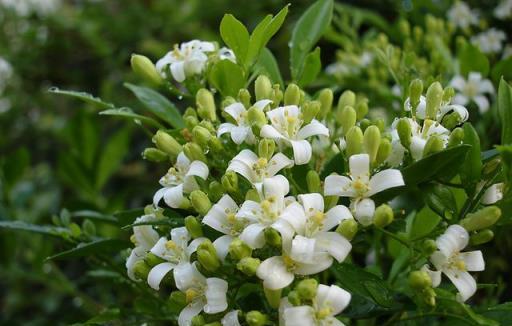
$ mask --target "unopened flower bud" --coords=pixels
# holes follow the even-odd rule
[[[151,268],[161,263],[165,262],[165,260],[157,256],[150,252],[148,252],[144,258],[144,262]]]
[[[309,101],[309,102],[304,103],[302,113],[303,111],[303,116],[304,124],[308,124],[309,123],[314,119],[315,119],[320,110],[322,104],[318,101]]]
[[[337,203],[339,199],[337,196],[325,196],[324,200],[325,204],[325,211],[327,211],[331,208],[335,206],[336,206]]]
[[[347,106],[354,107],[356,103],[356,97],[355,93],[349,90],[347,90],[343,92],[339,98],[337,106],[337,110],[340,111]]]
[[[483,174],[485,175],[489,175],[494,172],[496,171],[496,169],[500,167],[502,163],[502,161],[500,157],[496,157],[498,158],[495,158],[486,163],[483,168]]]
[[[156,148],[146,148],[142,154],[143,159],[153,162],[160,162],[167,161],[170,159],[169,158],[168,154]]]
[[[376,161],[376,165],[379,165],[385,162],[387,158],[388,158],[392,151],[392,145],[388,138],[382,138],[381,141],[377,154]]]
[[[249,121],[254,135],[260,135],[260,131],[262,127],[266,124],[267,124],[267,120],[264,112],[261,110],[255,107],[251,107],[247,112],[247,121]]]
[[[364,134],[364,132],[368,127],[372,125],[370,120],[365,118],[363,119],[359,122],[359,126],[363,132]]]
[[[230,193],[234,193],[239,191],[238,186],[238,177],[237,173],[231,170],[229,170],[222,176],[221,181],[222,185],[226,191]]]
[[[453,129],[449,137],[447,147],[451,147],[456,146],[461,144],[464,139],[464,131],[462,128],[458,127],[458,128]]]
[[[377,155],[381,140],[381,136],[379,128],[376,126],[370,126],[365,130],[363,138],[364,151],[369,155],[371,164],[375,162]]]
[[[206,148],[208,144],[209,141],[212,137],[211,133],[205,128],[200,126],[195,126],[192,131],[193,136],[196,143],[200,145],[202,148]]]
[[[267,244],[269,244],[270,246],[279,247],[277,248],[281,247],[282,241],[281,237],[278,231],[272,228],[266,228],[264,232],[264,236]]]
[[[272,100],[272,107],[274,108],[278,106],[280,106],[279,105],[283,99],[283,95],[284,97],[282,90],[280,90],[280,88],[279,84],[274,84],[273,87],[272,94],[270,99]]]
[[[419,79],[414,79],[409,85],[409,94],[410,104],[414,115],[416,109],[420,102],[420,100],[423,90],[423,82]]]
[[[199,124],[199,120],[194,116],[186,116],[188,117],[184,117],[185,125],[187,128],[187,129],[191,130],[196,126]]]
[[[297,291],[293,290],[289,292],[287,298],[290,304],[291,304],[294,306],[300,306],[301,304],[301,299]]]
[[[345,106],[345,107],[338,111],[337,117],[337,121],[340,125],[342,129],[342,135],[346,135],[350,129],[351,128],[355,125],[357,117],[357,114],[354,108],[350,106]]]
[[[197,258],[200,264],[208,271],[213,272],[217,270],[220,266],[220,261],[217,255],[216,249],[213,245],[210,240],[205,240],[198,246],[197,251]]]
[[[425,157],[438,152],[442,151],[444,148],[444,143],[442,139],[437,135],[434,135],[430,136],[426,143],[424,148],[422,157]]]
[[[321,104],[321,106],[319,114],[319,119],[324,119],[331,110],[332,109],[333,99],[333,93],[331,89],[327,88],[323,89],[319,92],[318,100]]]
[[[239,102],[240,102],[247,108],[251,106],[251,95],[247,89],[244,88],[239,90],[238,95]]]
[[[434,120],[436,119],[438,111],[442,102],[443,94],[443,88],[439,82],[433,82],[429,87],[426,94],[426,118]]]
[[[285,91],[284,96],[284,104],[287,105],[299,105],[301,97],[301,91],[299,87],[295,84],[291,83],[292,84],[289,84]]]
[[[150,271],[150,266],[148,266],[144,260],[140,260],[136,262],[133,267],[133,273],[136,279],[142,280],[146,280],[148,275]]]
[[[252,255],[252,250],[250,246],[243,241],[237,238],[233,240],[229,246],[229,253],[231,257],[235,260],[240,260],[244,258],[249,257]]]
[[[358,225],[356,221],[353,219],[344,219],[339,225],[336,230],[336,232],[340,234],[348,240],[352,240],[357,233],[358,229]]]
[[[258,154],[260,158],[264,158],[268,160],[270,160],[273,156],[275,149],[276,145],[274,140],[266,138],[259,140],[258,147]]]
[[[217,119],[216,114],[216,108],[214,99],[213,95],[209,90],[202,88],[197,92],[196,96],[196,100],[197,112],[200,118],[207,120],[214,121]]]
[[[259,266],[261,262],[258,258],[246,257],[240,260],[237,264],[237,269],[248,276],[254,276],[256,273]]]
[[[463,121],[461,116],[456,112],[451,112],[443,117],[442,122],[442,124],[445,128],[450,130],[454,128],[458,125]]]
[[[437,245],[435,241],[436,240],[428,239],[422,243],[422,248],[426,255],[430,256],[433,253],[437,250]]]
[[[404,19],[400,19],[398,26],[399,25],[400,34],[405,37],[407,37],[409,36],[411,31],[410,29],[410,25],[408,21]]]
[[[222,326],[222,323],[220,321],[217,321],[213,322],[204,324],[204,326]]]
[[[183,151],[187,157],[188,158],[192,161],[198,160],[203,162],[207,161],[206,157],[203,151],[199,145],[198,144],[189,142],[183,146]]]
[[[470,244],[473,245],[480,245],[486,243],[490,241],[494,238],[494,234],[492,230],[488,229],[484,229],[475,234],[470,237]]]
[[[408,281],[411,288],[415,289],[416,290],[421,290],[432,286],[432,281],[430,277],[427,272],[423,271],[414,271],[409,274],[409,276]]]
[[[221,153],[224,151],[224,147],[220,139],[216,137],[211,137],[209,141],[208,142],[208,147],[211,151],[211,152],[216,154]]]
[[[318,282],[314,279],[310,278],[312,279],[306,279],[299,282],[295,288],[300,298],[304,300],[309,300],[313,299],[316,295],[318,286]]]
[[[403,147],[407,149],[410,147],[412,138],[412,131],[410,123],[408,119],[406,118],[401,118],[398,122],[396,127],[399,138],[401,143]]]
[[[197,315],[192,318],[190,326],[205,326],[206,324],[205,318],[201,315]]]
[[[170,293],[169,300],[171,303],[171,305],[176,307],[180,309],[183,307],[185,307],[187,304],[186,300],[186,296],[183,292],[179,291],[174,291]]]
[[[270,80],[267,76],[263,75],[259,75],[255,82],[255,93],[256,99],[257,101],[265,99],[269,99],[272,95],[272,84]]]
[[[155,144],[158,149],[166,153],[172,157],[177,157],[182,150],[182,146],[175,140],[175,138],[164,131],[158,130],[152,139],[153,143]]]
[[[464,219],[460,221],[460,225],[464,227],[468,232],[480,230],[488,228],[495,224],[501,216],[501,209],[496,206],[488,206],[481,209],[476,212],[468,214]]]
[[[208,191],[208,195],[209,197],[212,202],[216,202],[222,197],[224,193],[224,189],[221,183],[217,181],[213,181],[209,184]]]
[[[208,197],[205,193],[200,190],[193,190],[190,195],[190,199],[192,206],[199,214],[203,215],[203,216],[207,214],[211,207],[211,203]]]
[[[130,62],[131,63],[131,67],[135,74],[152,85],[157,86],[161,85],[163,83],[163,79],[157,71],[154,65],[150,59],[145,56],[136,54],[132,54]]]
[[[352,126],[354,127],[350,128],[346,135],[346,149],[347,157],[349,157],[353,155],[362,153],[363,149],[363,133],[359,127],[357,126]]]
[[[246,314],[246,321],[249,326],[262,326],[266,324],[267,320],[267,316],[258,311],[251,311]]]
[[[368,102],[365,98],[365,100],[359,101],[355,107],[355,108],[357,115],[357,119],[358,121],[364,118],[368,112],[369,108],[368,107]]]
[[[443,100],[441,100],[445,103],[449,103],[455,94],[455,92],[454,88],[449,86],[450,87],[446,87],[443,91]]]
[[[322,189],[320,177],[318,173],[314,170],[309,170],[306,176],[307,187],[309,192],[312,193],[321,193]]]
[[[203,233],[202,229],[201,224],[196,217],[192,216],[189,216],[184,219],[185,225],[186,228],[192,238],[195,239],[203,236]]]
[[[427,305],[432,306],[432,307],[436,305],[436,294],[433,288],[431,287],[429,287],[424,289],[421,292],[421,296],[423,300]]]
[[[374,216],[374,224],[379,227],[384,227],[388,225],[392,222],[394,218],[394,214],[392,209],[389,205],[385,204],[383,204],[376,208]]]

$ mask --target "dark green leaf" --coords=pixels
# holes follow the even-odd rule
[[[223,96],[230,96],[237,97],[239,90],[245,86],[245,80],[243,70],[237,65],[229,60],[223,60],[216,63],[212,68],[210,72],[209,77],[210,82],[214,87],[220,91]]]
[[[460,66],[460,70],[463,75],[467,76],[471,72],[479,72],[485,77],[489,72],[489,61],[485,55],[475,46],[470,43],[468,43],[459,51],[458,58]]]
[[[481,313],[484,317],[490,318],[500,323],[504,326],[507,325],[512,325],[512,302],[505,303],[490,307]]]
[[[495,84],[498,84],[502,78],[506,80],[512,80],[512,57],[507,58],[507,59],[500,61],[494,65],[492,69],[491,74],[492,79]]]
[[[332,173],[335,172],[339,174],[343,174],[345,170],[344,167],[345,164],[343,156],[341,153],[339,153],[335,155],[324,165],[320,175],[321,179],[323,179]]]
[[[125,128],[112,136],[105,146],[100,158],[97,169],[96,182],[96,189],[101,189],[107,181],[118,169],[128,150],[131,133],[129,128]]]
[[[124,107],[122,108],[110,109],[99,112],[100,115],[118,116],[121,117],[136,121],[144,122],[157,128],[162,129],[164,128],[159,122],[149,117],[141,115],[135,113],[129,108]]]
[[[471,146],[466,156],[464,163],[461,168],[461,177],[463,185],[469,186],[476,183],[480,178],[482,166],[480,146],[480,142],[478,134],[471,124],[472,123],[465,123],[463,127],[464,131],[464,143]]]
[[[116,107],[112,104],[107,102],[105,102],[99,98],[85,92],[71,91],[65,90],[61,90],[57,88],[50,88],[48,91],[51,93],[68,96],[76,98],[85,102],[91,104],[98,106],[102,108],[107,109],[115,108]]]
[[[103,222],[117,224],[117,220],[114,216],[101,213],[96,211],[86,210],[82,210],[80,211],[76,211],[71,213],[71,216],[77,218],[86,218]]]
[[[133,209],[117,212],[113,214],[116,219],[117,219],[119,227],[120,226],[124,226],[133,223],[136,218],[141,216],[144,215],[144,208],[137,208]]]
[[[156,116],[167,123],[176,128],[183,128],[185,124],[182,116],[176,106],[165,97],[159,93],[149,88],[134,85],[126,82],[124,86],[131,90],[134,94],[144,106],[148,110]],[[222,60],[226,62],[230,60]]]
[[[504,145],[512,144],[512,87],[502,78],[499,85],[498,92],[498,110],[499,114],[502,124],[502,135],[501,144]]]
[[[320,48],[318,47],[306,56],[304,64],[303,72],[300,78],[299,82],[299,86],[305,86],[309,84],[314,81],[321,70]]]
[[[53,236],[60,237],[69,234],[69,229],[54,226],[44,225],[37,225],[28,223],[21,221],[0,221],[0,228],[32,232],[37,233]]]
[[[421,238],[426,236],[430,234],[441,220],[441,218],[429,208],[426,206],[415,214],[414,218],[409,231],[408,234],[409,239],[413,240]]]
[[[63,259],[75,258],[87,256],[90,256],[96,253],[114,253],[118,252],[123,249],[130,247],[130,243],[128,241],[124,241],[116,239],[101,239],[92,242],[79,244],[78,246],[74,248],[57,254],[49,257],[48,256],[47,260]]]
[[[123,226],[122,229],[129,229],[135,226],[147,225],[160,226],[169,226],[173,227],[182,226],[184,225],[184,219],[182,218],[163,218],[163,219],[152,221],[140,222],[127,225]]]
[[[283,81],[277,61],[272,53],[268,48],[264,48],[256,64],[255,73],[259,75],[260,74],[266,74],[270,78],[272,82],[277,83],[284,87]]]
[[[12,186],[22,178],[25,171],[29,165],[30,161],[30,156],[29,151],[25,148],[19,148],[11,154],[6,156],[3,165],[3,178],[8,186]]]
[[[309,7],[299,19],[297,22],[293,31],[290,43],[290,55],[291,73],[294,80],[300,80],[303,70],[305,58],[310,51],[331,24],[333,9],[333,0],[319,0]]]
[[[249,44],[249,34],[245,26],[232,15],[230,14],[225,14],[221,22],[220,27],[220,33],[223,40],[233,51],[237,59],[237,61],[243,65],[245,65],[247,52]]]

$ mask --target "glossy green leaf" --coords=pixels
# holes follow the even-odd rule
[[[489,72],[489,61],[485,55],[475,46],[469,43],[468,43],[459,51],[458,56],[459,63],[460,67],[460,71],[464,76],[468,76],[469,72],[479,72],[485,77]]]
[[[279,83],[284,88],[284,83],[282,78],[278,64],[273,54],[268,48],[264,48],[261,53],[256,65],[255,73],[259,75],[260,74],[266,74],[270,78],[273,83]]]
[[[291,37],[290,46],[290,56],[291,72],[293,80],[300,80],[303,70],[306,57],[314,46],[329,27],[330,26],[333,12],[333,0],[319,0],[309,7],[299,19],[296,24]]]
[[[165,128],[159,122],[152,118],[134,113],[132,109],[124,107],[122,108],[110,109],[98,112],[101,115],[116,116],[129,119],[134,121],[137,123],[138,121],[146,123],[160,129]]]
[[[413,240],[422,238],[430,234],[435,228],[442,219],[428,207],[426,206],[416,213],[411,224],[408,234],[409,239]]]
[[[175,128],[183,128],[185,125],[182,116],[176,106],[165,97],[159,93],[149,88],[135,85],[126,82],[124,86],[131,90],[133,93],[148,111]],[[228,61],[227,59],[222,61]]]
[[[245,64],[247,52],[249,45],[249,34],[245,26],[231,14],[225,14],[221,22],[220,27],[220,33],[223,40],[226,45],[233,50],[238,62],[242,64]]]
[[[470,123],[465,123],[463,127],[464,131],[464,144],[470,145],[471,147],[461,168],[461,173],[462,183],[467,186],[474,184],[479,181],[481,173],[482,167],[481,153],[480,146],[480,142],[478,134],[474,128]]]
[[[311,52],[306,56],[304,64],[303,72],[298,83],[302,87],[307,85],[314,81],[320,72],[321,68],[320,48],[316,47],[314,51]]]
[[[504,145],[512,144],[512,87],[502,78],[499,85],[498,92],[498,100],[497,98],[498,106],[498,112],[502,123],[502,127],[501,144]]]
[[[484,316],[492,319],[502,325],[512,325],[512,302],[507,302],[505,303],[489,307],[486,310],[479,312]]]
[[[117,224],[117,220],[114,216],[106,214],[101,213],[96,211],[88,210],[79,210],[81,211],[77,211],[71,212],[71,216],[74,218],[85,218],[102,222]]]
[[[242,68],[229,60],[223,60],[216,63],[212,68],[210,72],[209,77],[210,82],[214,87],[220,91],[223,96],[231,96],[236,97],[240,89],[245,87],[245,79],[244,74]]]
[[[106,253],[114,253],[118,252],[123,249],[130,247],[130,242],[116,239],[101,239],[92,242],[86,243],[82,243],[78,245],[74,248],[51,256],[47,258],[47,260],[66,259],[75,258],[94,255],[94,254],[99,253],[103,254]]]
[[[47,235],[58,237],[69,234],[69,230],[65,228],[55,226],[47,225],[39,225],[28,223],[21,221],[0,221],[0,228],[15,230],[21,231],[25,231]]]
[[[57,88],[53,87],[48,90],[51,93],[73,97],[83,101],[87,103],[95,105],[105,109],[115,108],[116,107],[112,104],[104,101],[102,99],[98,97],[94,97],[94,96],[86,92],[73,91],[67,90],[61,90]]]
[[[101,189],[112,175],[119,169],[121,163],[128,151],[131,133],[129,128],[124,128],[111,137],[106,144],[101,155],[97,168],[96,181],[95,185],[96,189]]]

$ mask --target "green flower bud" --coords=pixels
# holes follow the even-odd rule
[[[391,153],[392,151],[392,145],[389,139],[385,138],[382,138],[381,141],[377,154],[376,161],[376,165],[380,165],[380,164],[384,163]]]
[[[79,225],[75,223],[70,223],[68,227],[69,227],[72,237],[78,238],[82,233],[82,231]]]
[[[318,173],[314,170],[309,170],[306,176],[307,187],[309,192],[312,193],[322,193],[322,187],[320,177]]]
[[[189,216],[184,219],[185,225],[186,228],[192,238],[195,239],[203,236],[203,233],[202,229],[201,224],[196,217],[192,216]]]
[[[164,152],[156,148],[146,148],[142,154],[143,159],[154,162],[160,162],[167,161],[169,160],[169,156]]]
[[[437,250],[437,245],[435,241],[436,240],[428,239],[422,243],[422,248],[426,255],[430,256],[433,253]]]
[[[375,120],[373,124],[378,128],[380,132],[384,132],[386,128],[386,125],[384,120],[385,119],[379,118]]]
[[[381,136],[379,128],[375,126],[370,126],[365,130],[363,139],[364,151],[369,155],[371,164],[375,162],[377,155],[381,140]]]
[[[355,108],[357,115],[357,120],[361,120],[365,117],[368,112],[369,108],[368,107],[368,103],[367,99],[360,101],[355,107]]]
[[[260,197],[258,193],[255,189],[251,189],[249,190],[248,190],[245,196],[245,200],[249,200],[253,201],[258,202],[260,201]]]
[[[216,249],[213,245],[210,240],[206,240],[200,244],[197,249],[197,259],[199,262],[207,271],[214,272],[220,267],[221,263],[217,255]]]
[[[359,127],[355,126],[351,128],[350,128],[346,135],[346,149],[347,157],[349,157],[353,155],[362,153],[363,151],[363,133]]]
[[[203,162],[207,162],[206,156],[201,148],[198,144],[189,142],[183,146],[183,151],[187,157],[188,158],[192,161],[198,160]]]
[[[212,181],[209,185],[208,190],[208,194],[211,201],[216,202],[222,197],[224,193],[224,189],[221,183],[217,181]]]
[[[489,242],[494,238],[494,234],[492,230],[488,229],[484,229],[475,234],[470,237],[470,244],[473,245],[480,245]]]
[[[232,241],[229,247],[229,253],[231,257],[235,260],[240,260],[244,258],[249,257],[252,255],[252,248],[243,241],[237,238]]]
[[[140,260],[136,262],[133,267],[133,273],[136,279],[142,280],[146,280],[148,275],[150,271],[150,266],[148,266],[144,260]]]
[[[152,139],[153,143],[155,144],[158,149],[166,153],[172,157],[177,157],[182,150],[182,146],[175,140],[175,138],[164,131],[158,130]]]
[[[237,269],[248,276],[254,276],[256,273],[259,266],[261,262],[258,258],[246,257],[240,260],[237,264]]]
[[[370,120],[365,118],[360,121],[359,126],[363,132],[370,126],[372,125]]]
[[[165,262],[165,260],[157,256],[150,252],[148,252],[144,258],[145,263],[151,268],[161,263]]]
[[[266,124],[267,124],[267,120],[264,112],[261,110],[255,107],[251,107],[247,112],[247,120],[250,121],[251,127],[254,134],[254,135],[259,136],[261,128]]]
[[[312,300],[316,295],[318,286],[318,282],[314,279],[305,279],[301,281],[300,281],[295,288],[300,298],[304,300]]]
[[[339,225],[336,230],[336,232],[340,234],[348,240],[352,240],[357,233],[358,229],[358,225],[356,221],[353,219],[344,219]]]
[[[453,87],[446,87],[443,92],[443,100],[441,100],[445,103],[449,103],[455,94],[455,91]]]
[[[319,112],[321,107],[321,103],[318,101],[309,101],[309,102],[304,103],[302,113],[303,111],[303,116],[304,124],[307,124],[311,122],[316,117]]]
[[[483,173],[485,176],[489,175],[494,172],[501,166],[502,162],[501,158],[497,157],[499,158],[495,158],[486,163],[483,168]]]
[[[403,147],[407,149],[410,147],[412,138],[412,131],[411,126],[408,119],[406,118],[401,118],[398,122],[396,128],[397,128],[397,132],[400,139],[400,141]]]
[[[462,128],[458,127],[458,128],[453,129],[449,137],[447,147],[451,147],[459,145],[463,142],[464,138],[464,131]]]
[[[216,107],[213,95],[209,90],[202,88],[197,92],[196,96],[196,100],[197,112],[200,118],[207,120],[214,121],[217,119],[216,114]]]
[[[357,114],[354,108],[350,106],[345,106],[345,107],[338,111],[337,117],[337,121],[340,125],[342,128],[342,135],[346,135],[350,129],[350,128],[354,127],[356,122]]]
[[[227,107],[232,104],[236,103],[237,101],[237,100],[230,96],[228,96],[222,100],[221,107],[223,109]],[[224,116],[229,117],[231,117],[227,114]]]
[[[244,88],[239,90],[238,95],[239,102],[240,102],[247,108],[251,106],[251,95],[247,89]]]
[[[209,131],[205,128],[200,126],[197,126],[193,128],[192,132],[195,142],[201,146],[202,148],[206,148],[210,139],[212,138],[212,136]]]
[[[399,24],[399,26],[400,34],[406,38],[409,36],[411,31],[409,22],[408,21],[404,19],[400,19]]]
[[[432,281],[430,277],[427,272],[423,271],[414,271],[409,274],[408,282],[410,287],[416,290],[422,290],[424,289],[432,286]]]
[[[349,90],[347,90],[343,92],[339,98],[337,106],[337,110],[340,111],[347,106],[354,107],[356,103],[356,97],[355,93]]]
[[[131,67],[135,74],[152,85],[157,86],[161,85],[163,83],[163,79],[157,71],[154,65],[150,59],[142,55],[132,54],[130,62],[131,63]]]
[[[438,152],[442,151],[444,148],[444,144],[441,138],[437,135],[434,135],[430,136],[425,145],[423,152],[423,157],[425,157]]]
[[[186,295],[182,292],[178,291],[174,291],[170,293],[169,300],[171,304],[171,305],[176,307],[179,309],[181,309],[187,305],[186,299]]]
[[[435,120],[437,116],[438,111],[442,102],[443,94],[443,88],[439,82],[433,82],[429,87],[426,94],[426,117],[429,119]]]
[[[442,121],[442,125],[446,128],[450,130],[454,128],[462,122],[462,117],[456,112],[451,112],[443,117]]]
[[[184,117],[185,125],[187,128],[187,129],[191,130],[196,126],[199,124],[199,120],[194,116],[186,116],[188,117]]]
[[[266,228],[264,232],[264,236],[267,244],[270,244],[268,245],[276,247],[280,248],[282,243],[282,240],[280,235],[278,231],[272,228]]]
[[[270,160],[273,156],[275,150],[276,144],[274,140],[266,138],[259,140],[258,147],[258,154],[260,158],[264,158],[268,160]]]
[[[191,116],[197,118],[197,113],[195,109],[191,107],[187,107],[187,108],[183,114],[183,118],[185,118]]]
[[[325,211],[326,211],[335,206],[336,206],[337,203],[339,199],[337,196],[326,196],[324,197],[325,207]]]
[[[203,216],[207,214],[210,209],[212,205],[208,197],[205,193],[200,190],[193,190],[190,195],[190,199],[192,206],[196,211],[197,212]]]
[[[374,224],[378,227],[384,227],[388,225],[392,222],[394,218],[394,214],[393,211],[390,206],[386,204],[383,204],[376,208],[374,215]]]
[[[278,309],[280,305],[282,289],[276,290],[271,290],[267,288],[264,287],[264,293],[267,300],[270,306],[275,309]]]
[[[299,105],[301,97],[301,91],[299,87],[295,84],[291,83],[292,84],[289,84],[285,91],[284,96],[284,104],[287,105]]]
[[[468,232],[480,230],[488,228],[495,224],[501,216],[501,209],[496,206],[488,206],[481,209],[476,212],[468,214],[459,224],[465,228]]]
[[[223,177],[222,175],[221,181],[222,185],[223,185],[224,189],[230,193],[235,193],[239,191],[238,186],[238,177],[237,173],[231,170],[230,171],[226,171],[226,172]]]
[[[278,107],[284,96],[283,93],[280,89],[280,88],[279,84],[274,84],[272,94],[270,99],[274,102],[272,102],[272,106],[273,108]]]
[[[246,321],[249,326],[263,326],[266,324],[267,320],[267,316],[258,311],[251,311],[246,314]]]
[[[412,108],[413,114],[414,115],[415,115],[416,109],[419,103],[420,103],[420,99],[423,91],[423,83],[420,79],[416,79],[412,81],[411,82],[409,86],[409,94],[410,104]]]
[[[221,153],[224,151],[224,147],[222,143],[219,138],[215,137],[211,137],[208,143],[208,146],[212,153],[217,153],[215,154]]]
[[[430,306],[435,306],[436,304],[436,294],[433,288],[429,287],[422,290],[421,293],[422,298],[425,303]]]
[[[301,304],[301,299],[298,293],[294,290],[289,292],[287,297],[290,304],[291,304],[294,306],[300,306]]]
[[[206,322],[203,316],[201,315],[197,315],[193,317],[191,321],[191,326],[205,326]]]
[[[271,98],[272,94],[272,84],[270,80],[267,76],[263,75],[259,75],[255,82],[255,93],[256,99],[257,101]]]
[[[319,93],[318,100],[321,104],[321,108],[320,111],[318,115],[319,119],[324,119],[331,110],[332,109],[333,99],[333,93],[331,89],[327,88],[326,89],[322,89]]]
[[[209,323],[203,325],[205,326],[222,326],[222,323],[219,321],[216,321],[214,322]]]

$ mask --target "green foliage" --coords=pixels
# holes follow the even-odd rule
[[[488,75],[490,67],[489,61],[485,55],[475,46],[468,43],[459,51],[458,56],[461,74],[467,77],[470,72],[480,72],[484,77]]]
[[[245,81],[244,72],[241,67],[232,62],[228,60],[222,60],[215,64],[212,68],[209,75],[209,80],[212,85],[221,92],[222,95],[227,96],[236,96],[239,90],[245,86]]]
[[[501,144],[505,145],[512,144],[512,87],[502,78],[500,81],[498,91],[498,111],[502,124]]]

